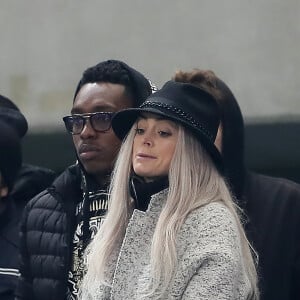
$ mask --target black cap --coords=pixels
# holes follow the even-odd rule
[[[18,135],[22,138],[26,133],[28,129],[28,124],[26,119],[23,114],[19,111],[14,109],[4,107],[0,107],[0,119],[2,120],[17,131]]]

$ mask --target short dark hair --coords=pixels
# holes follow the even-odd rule
[[[82,86],[88,83],[103,82],[107,82],[124,85],[126,95],[133,100],[134,106],[138,106],[144,101],[146,97],[150,95],[152,91],[150,83],[141,73],[130,67],[122,61],[114,60],[109,60],[98,63],[94,66],[90,67],[84,71],[81,79],[78,84],[74,95],[73,102]]]

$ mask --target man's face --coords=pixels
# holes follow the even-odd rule
[[[89,120],[87,120],[81,133],[73,136],[73,140],[76,150],[78,158],[84,167],[87,173],[95,176],[98,182],[102,182],[104,178],[103,177],[111,172],[114,161],[120,147],[121,142],[115,135],[111,127],[106,131],[102,132],[98,132],[93,129]],[[132,107],[133,103],[131,99],[124,93],[125,89],[124,85],[102,82],[100,83],[88,83],[82,86],[75,99],[71,113],[74,114],[83,114],[97,112],[115,112],[127,108]]]

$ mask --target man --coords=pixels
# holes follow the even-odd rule
[[[102,221],[107,208],[107,189],[114,161],[119,149],[121,142],[115,135],[111,128],[111,121],[113,114],[121,109],[138,106],[152,92],[150,83],[143,75],[123,62],[114,60],[109,60],[100,63],[86,70],[76,88],[71,115],[63,118],[67,129],[72,135],[78,161],[76,165],[70,167],[58,177],[50,188],[31,200],[25,211],[22,222],[21,237],[21,263],[20,270],[21,274],[17,293],[17,299],[77,299],[79,286],[84,273],[83,253],[87,245],[94,236]]]
[[[14,128],[10,126],[0,117],[0,250],[0,300],[10,300],[14,299],[14,292],[19,274],[18,269],[18,256],[19,252],[18,241],[20,213],[16,208],[14,200],[11,193],[17,175],[21,167],[22,159],[20,138]]]
[[[21,211],[29,200],[49,186],[53,181],[56,175],[55,172],[49,169],[34,165],[25,163],[23,163],[21,168],[15,181],[10,195],[14,198],[17,209]],[[28,124],[26,119],[17,106],[11,100],[4,96],[0,94],[0,116],[4,121],[15,129],[21,139],[26,135],[28,128]]]
[[[254,173],[246,169],[244,162],[244,121],[238,103],[228,86],[211,71],[204,71],[196,69],[190,72],[179,71],[173,76],[175,81],[192,83],[205,89],[216,97],[221,113],[221,122],[215,143],[222,154],[225,168],[225,173],[230,187],[237,200],[239,206],[243,208],[247,217],[246,229],[248,238],[252,243],[259,256],[258,268],[260,280],[261,299],[276,300],[291,300],[300,299],[300,185],[286,179],[272,177]]]

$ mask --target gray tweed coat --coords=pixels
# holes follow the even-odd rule
[[[244,271],[243,263],[241,259],[240,240],[236,223],[230,211],[222,203],[213,203],[197,209],[190,213],[181,228],[177,237],[178,267],[165,295],[158,299],[202,299],[225,300],[246,299],[250,292],[250,283]],[[151,241],[159,215],[166,197],[167,189],[153,196],[146,212],[135,210],[130,220],[121,248],[119,255],[115,257],[110,269],[111,287],[99,285],[97,292],[92,295],[84,293],[83,299],[113,299],[117,300],[126,299],[143,299],[142,294],[149,282],[149,276],[150,270],[149,266]],[[147,299],[157,299],[148,297]]]

